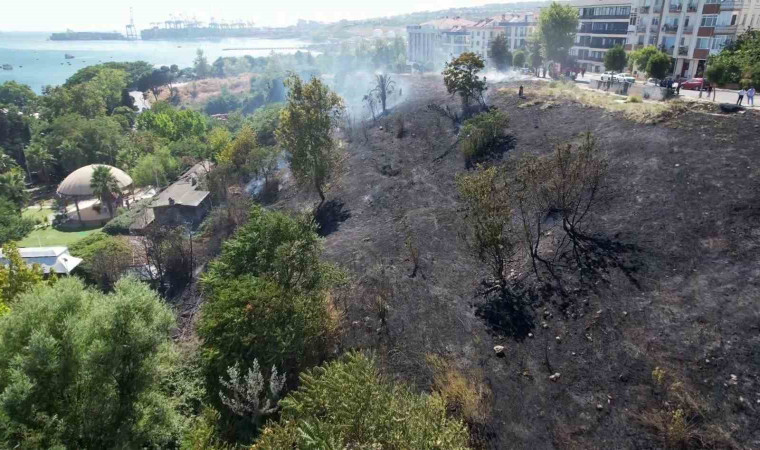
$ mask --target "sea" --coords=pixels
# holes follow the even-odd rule
[[[273,51],[277,53],[292,53],[310,44],[306,41],[291,39],[234,38],[217,40],[178,41],[49,41],[50,33],[14,32],[0,32],[0,65],[11,64],[12,70],[0,70],[0,83],[11,80],[29,85],[35,92],[40,93],[44,85],[62,85],[70,76],[83,67],[111,61],[117,62],[142,60],[158,66],[176,64],[181,68],[191,66],[196,56],[197,49],[202,49],[211,64],[219,56],[237,56],[250,55],[256,57],[269,55]],[[224,50],[241,48],[255,49],[257,50]],[[65,59],[66,54],[73,55],[74,59]],[[288,48],[283,50],[270,50],[274,48]]]

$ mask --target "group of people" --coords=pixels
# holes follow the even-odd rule
[[[738,93],[738,98],[736,104],[738,105],[742,105],[743,100],[746,95],[747,99],[747,105],[754,106],[754,98],[756,90],[752,85],[747,91],[743,86]]]

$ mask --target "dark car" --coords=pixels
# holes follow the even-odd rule
[[[681,84],[681,88],[684,89],[698,90],[701,87],[706,90],[710,85],[710,83],[702,78],[693,78],[685,81]]]

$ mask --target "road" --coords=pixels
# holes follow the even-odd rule
[[[738,95],[736,90],[720,89],[715,89],[715,102],[720,103],[737,103]],[[695,90],[688,90],[682,89],[680,92],[680,97],[688,99],[700,100],[699,91]],[[585,77],[576,79],[579,82],[586,82],[599,80],[601,74],[593,74],[587,73]],[[702,93],[701,101],[712,101],[712,94],[708,100],[707,92]],[[760,108],[760,97],[756,93],[755,100],[755,104],[754,108]],[[743,102],[743,106],[753,108],[747,104],[747,98],[745,97]],[[636,80],[638,84],[640,81]]]

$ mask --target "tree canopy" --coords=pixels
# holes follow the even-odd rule
[[[490,57],[497,69],[502,71],[512,64],[512,55],[509,51],[505,34],[499,33],[490,43]]]
[[[760,87],[760,30],[748,30],[737,37],[735,41],[727,45],[719,54],[710,56],[707,66],[709,71],[710,66],[716,65],[720,67],[712,73],[715,82],[719,84],[738,83],[748,86]]]
[[[619,72],[625,68],[627,61],[627,57],[624,49],[621,45],[617,45],[605,52],[604,62],[605,68],[608,70]]]
[[[526,59],[526,55],[524,51],[522,50],[516,50],[513,56],[513,65],[516,67],[520,68],[525,66]]]
[[[647,63],[646,72],[648,77],[659,79],[663,79],[667,74],[671,65],[671,58],[666,53],[658,52],[658,53],[651,55]]]
[[[578,9],[568,4],[562,5],[556,2],[552,2],[548,7],[542,9],[539,18],[537,31],[541,41],[545,55],[548,60],[561,63],[565,63],[571,47],[573,46],[578,27],[579,20],[578,15]]]
[[[306,84],[297,75],[291,75],[286,81],[286,85],[289,90],[287,103],[280,113],[280,121],[276,134],[278,144],[287,151],[291,169],[297,181],[304,186],[311,185],[319,195],[321,202],[325,200],[325,187],[334,175],[341,161],[341,152],[333,139],[332,132],[344,110],[343,100],[318,78],[314,78]]]
[[[88,289],[76,278],[60,279],[54,286],[41,286],[20,296],[9,313],[0,318],[0,436],[5,447],[62,448],[164,447],[177,437],[179,422],[173,407],[175,403],[159,385],[172,363],[170,333],[173,323],[173,314],[147,286],[130,279],[120,281],[112,294],[104,294]]]
[[[36,94],[32,91],[30,87],[11,80],[0,84],[0,105],[13,105],[22,109],[33,104],[37,98]]]
[[[481,57],[474,53],[470,52],[465,52],[447,63],[443,72],[444,83],[449,94],[454,95],[460,95],[466,116],[473,101],[479,104],[484,104],[483,93],[487,88],[487,84],[485,78],[481,79],[477,74],[486,67]]]

